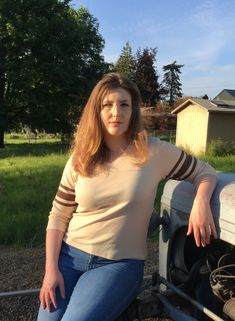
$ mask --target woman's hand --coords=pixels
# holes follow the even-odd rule
[[[189,220],[189,224],[188,228],[187,235],[189,235],[193,233],[196,244],[198,247],[201,246],[205,247],[206,245],[210,243],[210,239],[212,234],[214,238],[217,238],[217,234],[212,214],[209,201],[205,196],[197,196],[194,201],[192,209],[190,215]]]
[[[55,291],[58,286],[62,297],[63,298],[65,298],[64,281],[63,277],[59,269],[53,269],[49,271],[46,271],[44,278],[42,287],[40,291],[40,301],[43,309],[47,308],[48,312],[50,312],[51,303],[56,309],[57,307],[56,295]]]

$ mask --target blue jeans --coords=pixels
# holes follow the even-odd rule
[[[58,307],[57,309],[51,307],[50,314],[47,310],[40,307],[37,321],[113,321],[118,317],[135,298],[141,285],[143,277],[144,264],[143,260],[128,259],[118,260],[111,260],[89,254],[64,243],[63,242],[59,259],[59,268],[64,278],[66,299],[61,298],[59,288],[56,292]]]

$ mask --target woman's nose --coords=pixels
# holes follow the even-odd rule
[[[114,105],[113,106],[112,111],[112,115],[115,116],[119,115],[120,113],[120,107],[116,104]]]

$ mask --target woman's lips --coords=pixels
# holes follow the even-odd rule
[[[109,123],[113,126],[118,126],[122,124],[122,122],[111,122]]]

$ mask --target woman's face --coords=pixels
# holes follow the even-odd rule
[[[101,121],[106,135],[110,136],[114,136],[122,138],[124,137],[129,127],[130,120],[132,113],[132,101],[130,93],[126,90],[122,88],[115,88],[117,89],[110,90],[104,98],[101,104]]]

